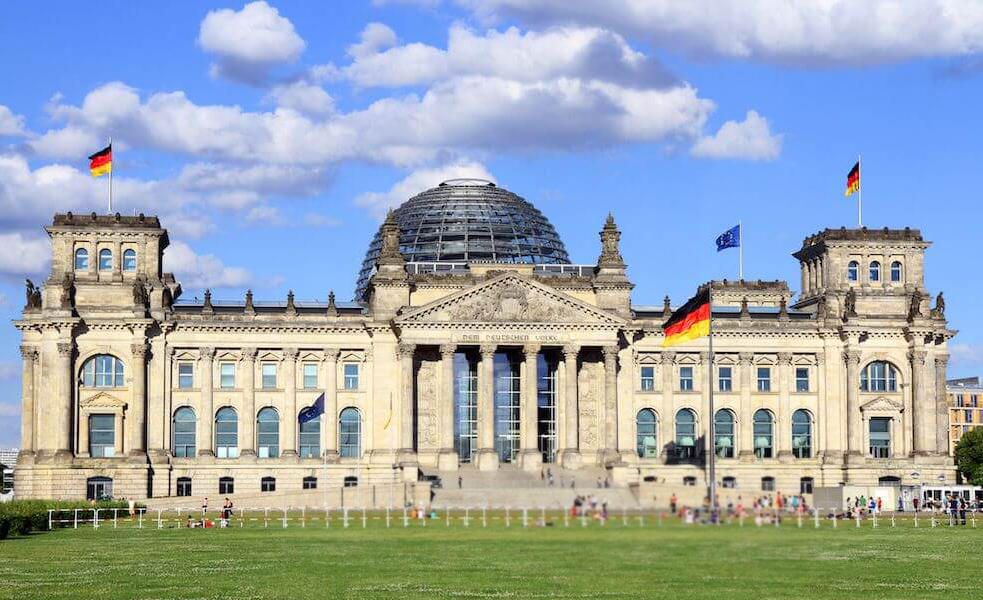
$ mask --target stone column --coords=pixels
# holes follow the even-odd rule
[[[457,349],[455,344],[446,344],[439,347],[441,362],[439,424],[439,440],[438,469],[443,470],[456,470],[458,466],[458,458],[454,448],[454,355]]]
[[[495,396],[494,367],[494,357],[497,347],[493,345],[481,345],[479,349],[481,359],[479,369],[478,426],[478,443],[479,447],[476,454],[476,461],[479,469],[484,471],[498,469],[499,460],[495,447],[495,412],[494,408]]]
[[[560,463],[563,468],[572,469],[579,469],[582,464],[582,456],[578,445],[579,433],[578,369],[578,360],[579,346],[570,344],[563,347],[565,367],[564,414],[564,440],[563,449],[560,456]]]
[[[697,452],[705,456],[713,450],[713,446],[711,426],[713,416],[711,413],[709,402],[709,389],[712,379],[712,367],[710,364],[710,355],[708,351],[702,351],[699,353],[701,369],[698,387],[694,384],[694,389],[700,390],[700,395],[699,424],[700,428],[699,435],[702,439],[703,443],[697,447]],[[696,376],[694,372],[694,381]]]
[[[400,422],[398,452],[401,461],[410,461],[415,459],[415,453],[413,445],[414,421],[413,408],[414,376],[414,366],[415,344],[400,343],[398,348],[401,369]]]
[[[542,455],[538,447],[538,359],[540,348],[539,344],[525,344],[523,348],[525,368],[522,384],[520,413],[521,417],[521,448],[520,461],[524,470],[532,472],[540,471],[542,464]]]
[[[674,390],[673,382],[674,374],[675,352],[662,352],[661,357],[661,371],[662,379],[661,386],[663,410],[657,424],[659,428],[658,442],[662,447],[660,454],[663,458],[667,458],[669,444],[675,440],[673,425],[675,421],[675,410],[673,398]]]
[[[776,430],[775,434],[776,452],[776,457],[785,461],[791,461],[792,457],[791,448],[791,420],[789,412],[790,408],[790,395],[792,387],[792,353],[780,352],[778,356],[778,390],[779,394],[778,413],[776,417]]]
[[[862,422],[859,404],[859,368],[861,352],[853,350],[847,350],[843,355],[847,371],[847,408],[845,418],[848,445],[847,452],[848,457],[860,458],[863,454],[863,434],[861,426]]]
[[[201,380],[199,426],[199,434],[196,442],[199,448],[198,455],[204,457],[215,457],[213,429],[215,416],[213,402],[214,391],[213,386],[213,364],[215,352],[214,347],[202,347],[199,352],[202,376]],[[240,423],[244,420],[240,416]]]
[[[74,342],[70,340],[57,343],[57,360],[55,372],[61,375],[54,375],[63,382],[59,388],[59,397],[56,401],[56,419],[52,425],[56,430],[56,458],[67,460],[72,456],[72,440],[71,436],[73,420],[72,408],[76,382],[73,365]],[[86,426],[80,423],[80,427]]]
[[[814,415],[812,433],[813,433],[812,450],[813,456],[825,462],[825,457],[830,448],[830,444],[827,433],[829,427],[827,423],[829,418],[825,364],[825,352],[817,352],[815,356],[816,368],[816,390],[818,401],[817,413]]]
[[[321,434],[320,438],[323,455],[329,461],[336,461],[338,457],[338,434],[337,429],[338,423],[337,388],[337,361],[340,349],[332,347],[327,347],[323,349],[325,376],[324,381],[324,413],[321,417]]]
[[[19,455],[34,455],[35,451],[34,434],[35,412],[34,374],[38,353],[37,349],[31,346],[22,345],[20,349],[22,357],[22,393],[21,450]]]
[[[239,453],[241,458],[256,458],[256,431],[255,384],[255,362],[257,355],[257,347],[243,347],[241,351],[242,365],[242,414],[240,420],[241,426],[241,435],[239,441]]]
[[[909,417],[912,427],[912,446],[914,455],[925,455],[935,448],[926,448],[926,426],[925,415],[927,410],[925,395],[925,382],[924,371],[927,352],[923,350],[911,350],[908,355],[910,361],[912,374],[911,383],[911,413]]]
[[[285,348],[284,353],[284,374],[285,406],[283,419],[284,427],[284,437],[281,447],[281,455],[286,458],[296,458],[298,454],[297,450],[298,430],[299,424],[296,397],[296,381],[298,348]]]
[[[146,410],[146,359],[147,347],[145,341],[141,340],[131,345],[132,365],[132,387],[131,402],[128,407],[128,417],[126,421],[127,434],[126,445],[130,457],[139,457],[145,454],[146,448],[145,444]]]
[[[750,352],[740,352],[739,357],[740,397],[740,406],[741,416],[738,435],[739,441],[738,447],[740,460],[744,462],[754,461],[753,428],[753,412],[751,408],[752,380],[751,372],[754,354]]]
[[[120,241],[114,242],[112,267],[113,279],[115,281],[122,281],[122,250]]]
[[[605,422],[603,424],[603,443],[602,456],[606,456],[605,463],[620,461],[618,427],[619,421],[617,375],[617,362],[619,349],[617,345],[602,346],[605,382],[604,405]]]
[[[949,414],[946,392],[946,374],[949,357],[946,355],[936,357],[935,362],[936,381],[935,392],[935,452],[941,456],[946,456],[949,451],[949,426],[948,422]]]

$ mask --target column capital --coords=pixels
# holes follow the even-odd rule
[[[699,351],[700,362],[703,364],[709,363],[710,354],[709,351],[701,351],[700,353]]]
[[[74,342],[68,341],[70,342],[61,342],[57,343],[57,351],[60,356],[70,356],[74,348]]]
[[[241,356],[244,361],[254,361],[256,358],[259,350],[255,347],[242,347],[241,350]]]
[[[908,353],[908,357],[911,362],[916,366],[923,366],[925,363],[927,355],[927,351],[921,350],[913,350]]]
[[[206,346],[199,349],[199,354],[200,358],[205,360],[210,361],[214,358],[215,354],[215,348]]]
[[[571,344],[567,344],[562,347],[562,351],[564,355],[565,359],[569,360],[571,358],[576,359],[580,349],[579,345]]]
[[[442,358],[453,357],[453,355],[457,350],[457,344],[443,344],[439,346],[439,352]]]
[[[671,365],[675,362],[676,353],[671,351],[667,352],[661,352],[661,362],[666,365]]]
[[[935,360],[935,364],[937,369],[944,368],[946,367],[949,361],[949,357],[947,354],[942,356],[936,356]]]
[[[610,345],[606,345],[601,348],[603,355],[605,360],[613,360],[617,359],[620,349],[618,345],[612,344]]]
[[[790,365],[793,357],[793,354],[789,352],[779,352],[777,356],[779,365]]]
[[[397,351],[400,356],[405,358],[408,357],[412,357],[415,352],[416,346],[415,344],[401,342],[398,344]]]
[[[843,352],[843,356],[845,361],[848,365],[853,366],[859,365],[861,358],[861,352],[854,350],[848,350]]]
[[[137,359],[142,359],[146,356],[148,349],[147,344],[141,341],[131,344],[131,352],[133,357]]]
[[[483,358],[493,356],[497,350],[497,345],[491,344],[483,344],[479,346],[479,352]]]
[[[814,356],[815,361],[818,366],[823,366],[825,363],[825,353],[821,352],[820,353],[816,353]]]
[[[29,360],[33,362],[37,359],[38,351],[36,347],[32,346],[25,345],[21,345],[20,350],[22,357],[25,361]]]
[[[527,343],[523,345],[523,353],[527,356],[535,355],[539,353],[541,349],[541,344],[533,343]]]
[[[299,351],[296,347],[288,347],[282,349],[284,360],[294,361],[298,358]]]
[[[741,352],[738,356],[740,365],[752,365],[754,358],[754,353],[750,352]]]
[[[323,355],[323,360],[327,362],[336,362],[340,353],[340,349],[336,347],[325,347],[322,349]]]

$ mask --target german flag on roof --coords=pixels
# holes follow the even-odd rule
[[[88,157],[90,161],[90,171],[92,176],[97,177],[111,172],[112,158],[112,150],[110,145],[96,153]]]
[[[679,344],[690,340],[709,335],[710,331],[710,289],[707,285],[685,304],[673,313],[663,326],[664,335],[663,346],[669,346]]]
[[[849,196],[859,190],[860,184],[860,165],[859,160],[853,167],[848,174],[847,186],[845,192],[845,196]]]

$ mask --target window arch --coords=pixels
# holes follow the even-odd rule
[[[88,250],[84,248],[80,248],[76,250],[75,255],[74,270],[88,270]]]
[[[859,275],[859,263],[856,261],[850,261],[848,265],[847,273],[847,277],[848,281],[858,281]]]
[[[100,249],[99,254],[98,267],[100,271],[107,271],[112,269],[112,252],[109,248],[105,248],[101,250]]]
[[[196,418],[194,410],[190,407],[185,406],[177,409],[174,414],[173,419],[173,455],[176,457],[190,458],[195,456],[196,452]]]
[[[799,409],[794,412],[791,419],[792,451],[793,455],[797,458],[811,458],[812,452],[812,418],[809,412],[803,409]]]
[[[901,261],[894,261],[891,265],[890,278],[892,282],[901,282],[903,278],[903,269]]]
[[[320,418],[314,418],[304,422],[299,422],[299,456],[302,458],[316,458],[320,456],[320,438],[321,422]],[[304,409],[300,414],[302,415],[314,407],[310,407]]]
[[[684,459],[691,459],[696,457],[696,416],[693,410],[685,408],[680,410],[676,413],[675,426],[675,441],[678,457]]]
[[[235,458],[239,456],[238,443],[238,418],[235,409],[228,407],[223,407],[216,413],[215,420],[215,446],[217,458]]]
[[[868,392],[893,392],[897,391],[897,370],[892,363],[884,361],[873,361],[864,367],[860,376],[860,385],[861,391]]]
[[[123,252],[122,265],[122,270],[125,272],[131,272],[136,270],[136,251],[132,249],[128,249]]]
[[[714,450],[719,458],[733,458],[735,455],[735,422],[733,413],[729,410],[725,409],[720,409],[716,414],[714,420]]]
[[[339,419],[339,434],[340,438],[339,449],[339,455],[343,458],[359,458],[361,455],[361,418],[359,410],[353,407],[347,407],[340,412]]]
[[[124,367],[122,361],[113,355],[105,354],[100,354],[87,359],[82,367],[82,387],[117,388],[124,387]]]
[[[880,280],[881,266],[880,261],[871,261],[869,265],[869,281],[875,282]]]
[[[774,454],[774,420],[772,414],[768,411],[764,409],[759,409],[754,414],[753,420],[754,452],[757,458],[772,458]]]
[[[656,458],[659,454],[657,428],[657,417],[655,413],[652,409],[646,408],[639,411],[636,418],[636,444],[638,456],[642,458]]]
[[[258,456],[261,458],[273,458],[279,456],[279,415],[275,408],[269,407],[265,407],[258,412],[257,419],[257,436]]]

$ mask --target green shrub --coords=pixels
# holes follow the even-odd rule
[[[4,539],[10,535],[27,535],[32,532],[46,531],[48,527],[48,511],[52,509],[72,510],[77,509],[111,509],[115,508],[124,509],[128,508],[128,503],[119,501],[101,501],[93,504],[77,501],[16,500],[6,503],[0,504],[0,539]],[[91,512],[86,516],[91,519]]]

